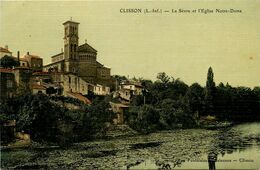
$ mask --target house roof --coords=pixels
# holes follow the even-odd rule
[[[91,104],[91,101],[87,98],[81,94],[80,93],[68,92],[67,93],[69,96],[77,99],[84,102],[86,104]]]
[[[1,72],[6,73],[11,73],[15,71],[14,69],[4,68],[0,68],[0,73],[3,73]]]
[[[143,88],[143,87],[140,82],[134,81],[126,81],[120,84],[124,86],[125,85],[134,85],[134,86]]]
[[[19,58],[20,61],[28,62],[28,60],[24,58]],[[18,60],[17,57],[16,59]]]
[[[96,50],[88,44],[86,43],[84,44],[83,44],[79,46],[78,47],[78,52],[88,52],[97,53],[97,50]]]
[[[0,48],[0,52],[11,53],[9,54],[13,53],[8,50],[8,49],[1,47]]]
[[[50,73],[48,72],[38,71],[40,72],[34,72],[33,75],[50,75]]]
[[[32,87],[33,89],[46,90],[46,89],[47,88],[42,85],[37,84],[33,84]]]
[[[29,58],[40,58],[40,57],[36,55],[27,54],[22,57],[26,58],[28,57]]]
[[[118,103],[110,102],[109,101],[110,105],[114,105],[118,107],[128,108],[130,106],[122,103]]]

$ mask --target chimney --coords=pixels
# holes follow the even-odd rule
[[[21,52],[17,51],[17,55],[18,63],[20,60],[20,53]]]
[[[27,55],[29,55],[29,52],[27,52]]]
[[[9,50],[8,49],[8,45],[5,45],[5,49]]]

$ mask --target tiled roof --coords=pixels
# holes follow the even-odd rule
[[[0,74],[2,72],[6,73],[10,73],[14,72],[14,69],[2,68],[0,68]]]
[[[110,105],[114,105],[118,107],[123,107],[128,108],[130,106],[122,103],[118,103],[110,102],[109,101]]]
[[[78,52],[90,52],[95,53],[98,51],[96,50],[88,44],[86,43],[84,44],[83,44],[79,46],[78,47]]]
[[[34,72],[33,75],[49,75],[51,73],[47,72]]]
[[[87,98],[81,94],[80,93],[68,92],[67,93],[69,96],[77,99],[84,102],[86,104],[91,104],[91,101]]]
[[[47,88],[42,85],[34,84],[32,86],[33,89],[38,89],[45,90]]]
[[[24,58],[21,58],[18,60],[28,62],[28,60]],[[16,56],[15,58],[17,59]]]
[[[59,53],[55,55],[51,56],[51,58],[53,58],[57,56],[59,56],[63,54],[63,52]]]
[[[27,54],[22,57],[27,58],[27,57],[34,58],[41,58],[39,56],[35,55],[28,54],[30,55]]]
[[[0,52],[10,53],[11,55],[11,53],[8,49],[1,47],[0,48]]]

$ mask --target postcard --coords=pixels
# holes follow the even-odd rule
[[[204,0],[134,1],[130,0],[124,1],[114,0],[92,1],[88,0],[78,1],[14,1],[2,0],[0,4],[0,115],[1,137],[1,169],[179,169],[226,170],[231,169],[256,170],[260,168],[260,16],[260,1],[256,0]]]

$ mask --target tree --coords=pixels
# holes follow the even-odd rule
[[[209,67],[207,75],[207,79],[205,93],[205,108],[206,106],[205,110],[206,114],[214,114],[214,97],[216,89],[214,79],[214,75],[213,71],[211,67]]]
[[[158,72],[157,78],[160,82],[164,83],[168,83],[170,81],[170,77],[164,72],[160,72],[159,74]]]
[[[91,106],[87,106],[85,109],[83,116],[83,125],[81,131],[81,136],[86,138],[90,138],[94,136],[98,133],[103,133],[103,135],[105,134],[107,129],[106,124],[107,123],[112,121],[115,116],[115,114],[109,109],[110,107],[109,102],[104,99],[100,99],[96,98],[93,102]]]
[[[126,113],[126,119],[128,123],[130,126],[131,127],[136,130],[143,133],[147,133],[152,132],[158,129],[160,116],[158,111],[151,105],[144,105],[136,107],[131,107],[129,111],[127,112]]]
[[[0,66],[4,67],[5,68],[12,68],[20,65],[19,61],[17,61],[14,57],[5,55],[5,56],[0,59]]]
[[[197,83],[193,83],[189,88],[185,96],[186,96],[188,103],[189,106],[192,113],[199,112],[197,113],[201,113],[202,111],[203,102],[204,98],[204,94],[203,91],[204,91],[203,87],[202,87]]]

